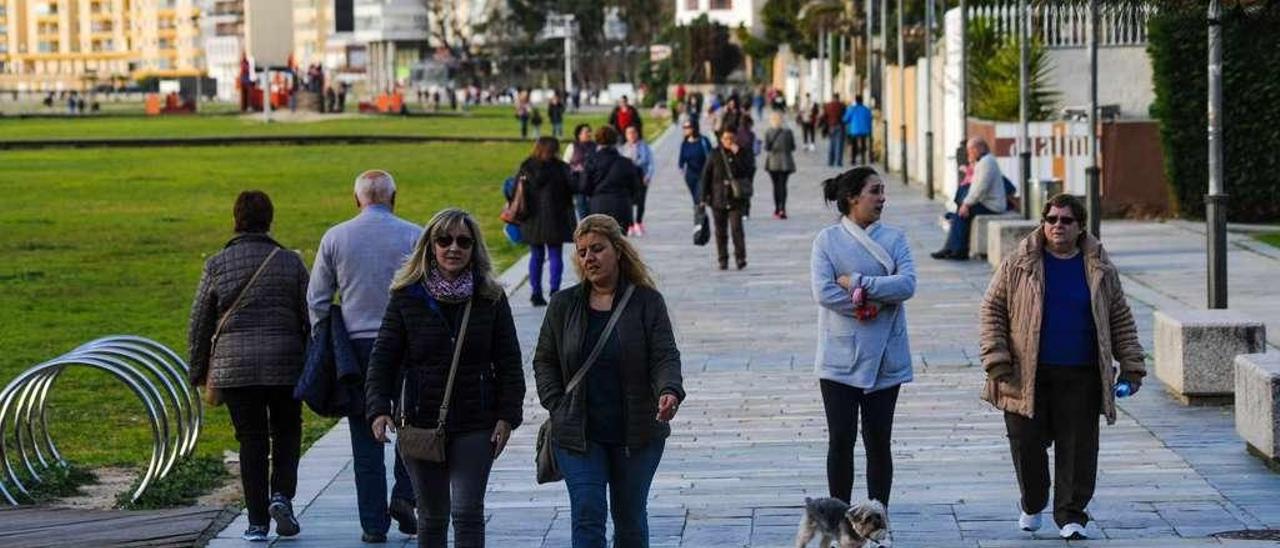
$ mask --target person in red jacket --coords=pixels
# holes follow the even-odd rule
[[[616,130],[619,135],[625,134],[625,130],[630,127],[636,127],[643,135],[643,124],[637,109],[629,104],[628,96],[623,95],[620,99],[618,104],[611,113],[608,121]]]

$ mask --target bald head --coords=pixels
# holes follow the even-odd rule
[[[388,207],[394,207],[396,187],[393,177],[387,172],[382,170],[369,170],[360,174],[356,179],[354,185],[354,192],[358,207],[363,208],[372,205],[382,205]]]

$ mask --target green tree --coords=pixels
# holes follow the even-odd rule
[[[997,121],[1015,121],[1019,119],[1020,91],[1020,46],[1015,38],[1001,39],[988,20],[979,18],[970,21],[968,36],[969,51],[968,60],[970,114],[979,118]],[[1049,87],[1047,81],[1051,66],[1046,48],[1039,40],[1034,39],[1030,45],[1028,115],[1031,120],[1044,120],[1052,118],[1061,94]]]

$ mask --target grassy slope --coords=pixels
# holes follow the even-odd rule
[[[78,119],[0,119],[0,140],[36,139],[200,137],[242,135],[379,135],[481,136],[518,137],[519,126],[510,107],[488,107],[474,111],[468,116],[450,116],[406,118],[391,116],[376,116],[336,119],[316,122],[263,124],[259,116],[215,116],[206,117],[172,116],[145,118],[110,117]],[[602,117],[594,115],[569,115],[566,119],[566,132],[579,122],[597,123]],[[550,134],[551,127],[549,121],[543,126],[544,134]]]
[[[269,192],[276,206],[275,236],[288,247],[300,250],[310,266],[319,237],[329,226],[354,214],[350,185],[358,170],[379,166],[395,174],[401,189],[398,214],[421,224],[444,206],[461,206],[478,214],[500,266],[511,263],[520,252],[500,235],[496,213],[501,202],[500,184],[529,150],[525,144],[468,145],[434,144],[345,147],[255,147],[30,151],[6,153],[0,167],[0,325],[0,381],[6,381],[22,370],[98,336],[120,333],[140,334],[159,340],[185,356],[187,314],[204,259],[221,248],[231,233],[231,205],[238,191],[254,187]],[[60,449],[81,465],[114,464],[141,465],[150,449],[141,405],[125,389],[103,374],[75,370],[64,375],[54,392],[51,421]],[[224,408],[210,412],[198,451],[216,455],[236,445]],[[310,438],[320,434],[325,424],[307,416]]]
[[[1272,233],[1268,234],[1263,234],[1256,237],[1265,243],[1266,243],[1275,247],[1280,248],[1280,233]]]

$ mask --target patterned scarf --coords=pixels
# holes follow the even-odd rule
[[[436,268],[432,268],[423,283],[425,288],[433,298],[441,302],[450,303],[460,303],[470,299],[474,291],[474,279],[472,271],[468,269],[454,280],[449,280]]]

